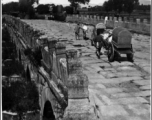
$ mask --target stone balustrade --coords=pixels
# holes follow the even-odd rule
[[[111,28],[114,29],[112,28],[117,27],[119,26],[124,27],[133,32],[139,33],[142,34],[150,35],[150,24],[148,24],[148,20],[146,19],[144,19],[142,23],[141,19],[136,19],[136,21],[132,18],[131,17],[128,21],[127,17],[125,17],[122,19],[121,17],[117,18],[118,17],[112,17],[110,16],[108,20],[106,22],[106,26],[107,28]],[[84,19],[82,20],[79,16],[79,20],[78,21],[79,21],[86,24],[93,25],[93,26],[97,24],[98,23],[104,23],[104,19],[105,19],[103,16],[89,15],[89,19],[88,16],[84,21]],[[68,22],[72,22],[76,21],[78,20],[76,20],[71,16],[70,16],[65,20]],[[82,14],[81,16],[83,16]]]

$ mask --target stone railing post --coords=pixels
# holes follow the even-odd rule
[[[127,22],[127,17],[124,17],[124,22]]]
[[[67,67],[66,52],[65,50],[66,48],[65,44],[64,44],[60,42],[59,41],[56,45],[56,50],[57,64],[59,76],[58,77],[62,80],[64,80],[61,82],[65,83],[65,80],[68,78]]]
[[[94,21],[96,21],[97,17],[98,16],[94,15]]]
[[[133,18],[131,18],[130,17],[129,22],[133,22]]]
[[[147,19],[143,19],[143,23],[146,24],[148,23]]]
[[[112,16],[111,17],[110,15],[109,20],[112,21]]]
[[[89,15],[87,15],[87,19],[89,19]]]
[[[97,16],[97,20],[99,21],[100,20],[100,16]]]
[[[122,17],[119,17],[118,20],[120,22],[122,22]]]
[[[82,68],[82,64],[78,57],[77,56],[77,51],[75,50],[68,50],[67,52],[68,68],[69,77],[66,83],[66,85],[68,89],[68,98],[71,99],[77,99],[88,98],[89,93],[88,90],[88,78],[83,72]]]
[[[118,21],[117,20],[117,17],[114,17],[114,22]]]
[[[86,75],[84,74],[83,73],[82,68],[82,64],[79,59],[77,55],[77,51],[75,50],[68,50],[67,53],[68,64],[69,72],[69,77],[67,81],[68,93],[68,106],[65,111],[65,113],[63,119],[64,120],[86,120],[84,119],[91,120],[95,120],[97,119],[96,115],[94,111],[94,108],[90,103],[88,99],[89,92],[88,91],[88,79]]]
[[[50,55],[48,45],[48,40],[47,36],[41,36],[40,38],[36,40],[36,42],[37,44],[42,46],[41,50],[42,54],[42,62],[41,60],[42,64],[46,67],[43,67],[47,69],[45,70],[48,71],[51,69],[51,64],[50,57],[47,57]]]
[[[140,24],[140,19],[136,19],[136,23],[139,24]]]
[[[49,40],[48,43],[49,53],[50,61],[51,65],[50,66],[51,70],[53,70],[53,63],[54,65],[53,60],[53,56],[56,57],[55,48],[57,41],[56,39],[52,40]],[[56,74],[58,73],[57,70],[53,71],[57,73]]]

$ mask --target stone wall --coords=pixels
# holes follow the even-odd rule
[[[140,19],[136,19],[136,23],[135,21],[134,23],[132,19],[128,20],[125,17],[123,21],[121,17],[118,18],[114,17],[115,18],[109,17],[108,20],[105,22],[105,19],[105,18],[101,16],[91,15],[80,15],[82,16],[74,15],[68,15],[66,21],[69,22],[79,22],[91,25],[96,25],[98,23],[104,23],[104,21],[106,25],[106,27],[112,29],[119,26],[126,28],[131,31],[134,32],[142,34],[150,35],[150,24],[148,24],[147,19],[144,19],[142,23]]]
[[[3,15],[2,22],[6,24],[8,28],[13,40],[18,48],[25,57],[30,61],[29,66],[34,66],[34,68],[29,70],[36,72],[37,76],[34,80],[37,82],[39,91],[41,111],[40,113],[40,117],[42,120],[43,112],[45,106],[45,102],[49,100],[52,106],[53,111],[56,118],[60,117],[66,120],[71,120],[76,119],[83,120],[87,118],[88,120],[92,120],[96,119],[93,108],[90,104],[88,99],[89,95],[88,88],[88,78],[83,72],[82,68],[82,64],[79,59],[77,55],[77,51],[71,50],[66,51],[66,45],[61,42],[57,39],[49,37],[41,30],[35,29],[31,26],[27,24],[23,21],[19,19],[15,18],[11,16]],[[55,110],[58,109],[58,111]]]

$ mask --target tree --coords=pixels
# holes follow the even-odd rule
[[[123,11],[130,13],[129,14],[134,10],[135,6],[139,4],[139,0],[107,0],[109,1],[105,1],[103,5],[103,6],[106,12],[107,11],[108,12],[113,10],[116,12],[114,13],[119,13],[119,14]]]
[[[8,85],[7,83],[6,85],[2,87],[2,110],[8,110],[13,112],[17,112],[19,119],[20,120],[22,120],[24,116],[27,112],[27,111],[31,111],[36,112],[39,108],[39,97],[37,88],[34,82],[32,81],[28,82],[24,79],[21,79],[23,80],[12,82],[10,80],[10,84]],[[5,81],[3,81],[2,83],[3,85]]]
[[[109,1],[105,1],[103,5],[103,9],[107,12],[114,10],[113,9],[113,4],[112,6],[113,3]]]
[[[7,59],[11,59],[15,60],[16,56],[17,58],[16,48],[15,44],[11,41],[10,34],[9,34],[7,29],[5,25],[3,23],[2,26],[2,34],[3,32],[2,39],[2,59],[3,61]]]
[[[74,8],[74,12],[76,10],[80,3],[81,4],[86,4],[87,2],[87,4],[91,1],[89,0],[67,0],[71,3],[70,6],[72,6]]]
[[[21,16],[19,17],[23,18],[27,15],[29,19],[31,19],[35,18],[35,11],[32,5],[33,5],[34,1],[35,0],[29,0],[25,2],[20,2],[19,5],[19,11]]]
[[[19,6],[18,2],[12,2],[4,4],[2,6],[2,13],[7,13],[14,12],[18,12],[19,10]]]
[[[71,6],[67,6],[64,8],[67,14],[73,14],[73,8]]]
[[[139,1],[137,0],[124,0],[124,11],[130,14],[132,13],[135,8],[135,7],[139,5]]]
[[[49,11],[49,6],[48,5],[44,5],[42,4],[37,7],[37,12],[40,14],[47,14],[51,11]]]

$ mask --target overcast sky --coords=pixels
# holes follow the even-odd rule
[[[68,0],[39,0],[39,3],[42,4],[51,3],[58,4],[69,5],[69,4]],[[108,0],[90,0],[89,4],[98,5],[103,5],[101,4],[105,3],[103,2]],[[17,2],[20,0],[1,0],[3,4],[4,3],[7,3],[13,1]],[[146,3],[144,4],[150,3],[151,0],[139,0],[141,4],[142,3]]]

